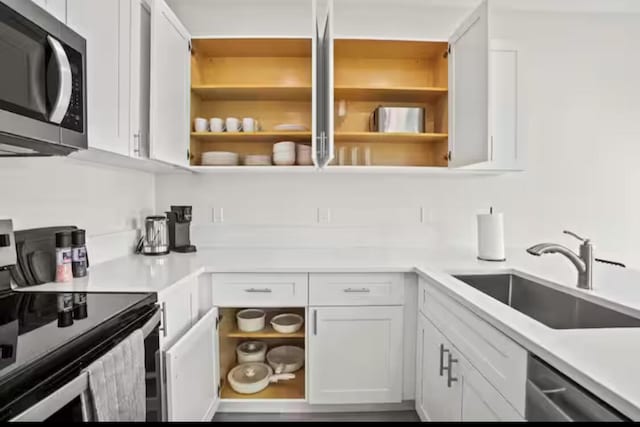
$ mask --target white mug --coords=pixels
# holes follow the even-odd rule
[[[249,118],[243,118],[242,123],[242,128],[244,132],[257,132],[259,129],[259,125],[258,121],[252,118],[248,117]]]
[[[213,132],[222,132],[225,130],[225,126],[224,121],[222,118],[211,118],[210,121],[210,131]]]
[[[207,132],[208,130],[208,121],[204,118],[197,117],[194,121],[194,128],[196,132]]]
[[[240,132],[242,129],[241,124],[239,119],[232,117],[228,117],[226,120],[226,128],[227,132]]]

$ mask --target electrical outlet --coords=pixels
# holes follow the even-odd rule
[[[330,208],[318,208],[317,211],[317,223],[320,224],[329,224],[331,221],[331,212]]]
[[[213,207],[212,210],[211,217],[211,221],[214,223],[223,223],[224,221],[224,211],[222,207]]]

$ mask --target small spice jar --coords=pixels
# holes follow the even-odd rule
[[[56,244],[56,269],[55,282],[66,282],[71,281],[73,277],[72,272],[72,262],[71,241],[72,243],[71,232],[57,232],[55,236]]]

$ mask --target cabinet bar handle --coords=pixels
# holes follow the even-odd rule
[[[447,369],[448,373],[447,384],[448,388],[451,388],[453,382],[457,382],[459,378],[456,378],[452,377],[452,372],[453,364],[458,362],[458,359],[454,359],[451,353],[449,353],[448,358],[448,364]]]
[[[317,335],[317,310],[314,310],[313,313],[313,335]]]
[[[272,290],[269,288],[248,288],[250,289],[245,289],[245,292],[250,293],[272,293]]]
[[[345,288],[344,291],[346,293],[370,293],[370,289],[368,288]]]
[[[444,365],[444,353],[449,353],[449,350],[445,349],[443,344],[440,344],[440,360],[439,375],[442,376],[443,376],[445,368]]]
[[[161,325],[158,331],[162,331],[164,337],[167,337],[167,330],[166,309],[166,304],[167,303],[163,302],[161,303],[161,307],[160,309],[162,318],[161,319]]]

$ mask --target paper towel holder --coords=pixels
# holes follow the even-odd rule
[[[478,215],[478,252],[477,259],[482,261],[493,262],[505,262],[506,258],[504,248],[504,236],[503,225],[504,224],[500,223],[500,240],[502,240],[501,245],[500,243],[501,249],[499,252],[501,252],[501,256],[496,256],[492,257],[488,256],[482,256],[481,254],[482,250],[480,249],[481,245],[481,236],[482,234],[480,230],[480,218],[489,216],[493,217],[494,214],[492,206],[489,210],[489,215],[485,214]]]

